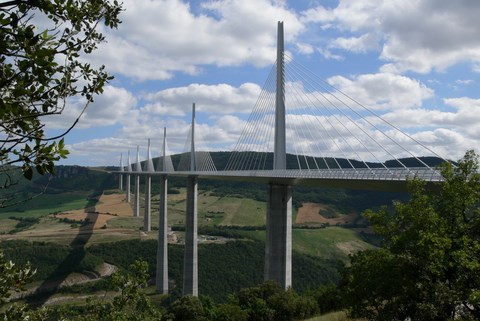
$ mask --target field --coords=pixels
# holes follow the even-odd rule
[[[82,244],[86,246],[99,243],[133,239],[156,239],[156,231],[146,232],[142,231],[144,217],[133,217],[132,204],[125,203],[125,195],[119,191],[112,191],[90,200],[85,193],[71,193],[55,194],[56,202],[49,198],[36,203],[37,209],[20,212],[7,212],[0,214],[0,240],[21,239],[54,242],[62,244]],[[325,217],[321,212],[327,210],[327,206],[315,203],[305,203],[298,211],[294,223],[303,225],[313,224],[314,228],[296,228],[292,229],[293,250],[320,258],[347,260],[348,256],[356,251],[373,247],[364,241],[356,231],[338,226],[338,224],[351,222],[356,218],[354,214]],[[245,237],[265,241],[266,204],[252,199],[236,197],[224,197],[214,196],[208,191],[200,191],[198,202],[198,226],[249,226],[254,230],[239,230]],[[168,194],[168,216],[169,226],[183,226],[186,205],[185,201],[186,193],[185,188],[179,188],[177,194]],[[152,228],[156,230],[158,219],[158,195],[152,199]],[[14,228],[19,224],[18,218],[35,217],[40,221],[23,229]],[[318,223],[329,223],[328,227],[318,228]],[[143,194],[140,200],[142,214],[144,205]],[[177,238],[181,240],[183,236],[180,232]]]
[[[78,191],[74,192],[68,192],[56,194],[44,194],[34,198],[31,200],[22,204],[17,205],[14,210],[4,209],[0,212],[0,217],[36,217],[48,215],[48,214],[66,211],[74,209],[83,209],[89,205],[88,197],[90,193],[89,191]]]

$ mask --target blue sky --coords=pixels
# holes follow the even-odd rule
[[[134,158],[136,146],[140,145],[141,159],[146,157],[147,138],[152,139],[152,156],[160,155],[163,127],[167,127],[170,151],[177,152],[183,151],[189,125],[191,102],[197,103],[197,121],[199,128],[216,149],[229,150],[234,146],[275,60],[277,20],[285,23],[285,49],[294,60],[312,70],[320,77],[379,114],[446,158],[459,159],[467,149],[476,148],[480,137],[480,95],[478,91],[480,66],[480,2],[469,0],[344,0],[337,1],[307,0],[284,1],[252,0],[186,1],[173,0],[124,0],[123,22],[117,30],[103,30],[107,41],[91,56],[85,58],[95,65],[104,64],[116,78],[105,89],[105,93],[89,106],[78,125],[65,139],[71,155],[61,163],[95,166],[118,165],[120,154],[130,150]],[[78,114],[82,103],[71,99],[63,115],[47,119],[49,133],[56,133],[69,126]]]

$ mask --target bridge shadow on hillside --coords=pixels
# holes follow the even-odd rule
[[[103,192],[103,190],[95,192],[89,196],[87,206],[85,207],[85,211],[87,220],[79,228],[78,232],[70,243],[70,251],[68,255],[31,295],[26,298],[26,303],[33,307],[41,307],[49,300],[51,296],[58,292],[58,291],[67,278],[70,273],[78,272],[77,267],[80,266],[86,255],[86,251],[85,247],[88,243],[92,236],[94,228],[99,216],[95,206]]]

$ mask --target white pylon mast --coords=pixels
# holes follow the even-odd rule
[[[274,162],[273,169],[278,170],[282,170],[286,169],[286,144],[285,121],[285,103],[284,80],[284,39],[283,22],[278,21],[277,43],[276,88],[276,98],[275,121],[275,130],[274,153]]]
[[[192,106],[192,115],[191,134],[191,155],[190,159],[191,161],[190,166],[190,170],[195,172],[196,168],[195,149],[195,103],[193,103]]]

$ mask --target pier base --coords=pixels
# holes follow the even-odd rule
[[[156,292],[160,294],[168,294],[168,240],[167,236],[168,232],[167,209],[167,193],[168,181],[167,176],[161,176],[160,183],[160,198],[159,221],[158,240],[157,255],[156,278]]]
[[[151,231],[151,176],[147,175],[145,178],[145,199],[144,220],[144,225],[143,229],[146,233]]]
[[[140,189],[139,191],[140,183],[140,177],[139,175],[135,175],[134,194],[135,192],[134,199],[134,214],[133,212],[134,217],[139,217],[140,207]]]
[[[265,258],[265,280],[273,280],[279,283],[285,290],[292,285],[292,199],[292,190],[291,186],[283,185],[270,184],[268,188],[267,213],[266,247]]]
[[[130,174],[127,174],[126,177],[126,199],[127,203],[130,203],[131,201],[131,189]]]
[[[191,176],[187,178],[187,189],[186,210],[185,241],[184,264],[183,291],[183,295],[187,295],[198,296],[198,264],[197,233],[197,201],[198,195],[197,191],[198,187],[198,178],[195,176]]]

